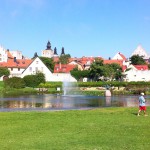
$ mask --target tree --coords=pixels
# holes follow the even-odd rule
[[[83,70],[81,71],[80,69],[79,71],[77,67],[75,68],[71,71],[70,72],[73,77],[77,80],[79,81],[81,79],[85,77],[88,77],[89,76],[89,72],[91,71],[87,70]]]
[[[54,70],[54,62],[52,58],[43,57],[39,57],[42,61],[47,67],[52,73]]]
[[[39,73],[37,73],[34,75],[28,75],[24,76],[24,78],[23,79],[26,85],[26,86],[31,87],[36,87],[41,83],[45,83],[45,77],[43,73],[37,72]]]
[[[121,79],[122,73],[122,68],[120,67],[121,66],[115,63],[111,64],[103,64],[103,60],[97,59],[96,61],[95,59],[95,63],[94,61],[91,66],[89,76],[90,74],[90,78],[96,81],[101,79],[102,80],[106,80],[110,79],[108,80],[117,79],[115,80]]]
[[[37,82],[38,84],[47,82],[45,80],[45,75],[43,73],[39,72],[35,74],[37,75],[36,76]]]
[[[8,78],[8,79],[4,81],[4,87],[15,88],[19,89],[20,88],[24,88],[25,87],[25,83],[23,79],[19,77],[11,77],[13,78]]]
[[[145,65],[146,63],[144,59],[143,60],[143,56],[136,55],[132,55],[134,56],[130,57],[131,64],[136,65]]]
[[[122,69],[120,65],[116,63],[112,63],[111,65],[110,63],[110,66],[113,70],[114,75],[113,76],[114,79],[119,80],[122,78]]]
[[[100,78],[99,77],[103,76],[103,60],[101,59],[96,59],[91,65],[89,75],[89,77],[96,81]]]
[[[59,59],[59,62],[62,64],[67,64],[69,62],[69,58],[71,58],[70,54],[63,54],[65,55],[61,55]]]
[[[9,76],[10,74],[10,70],[9,72],[8,68],[0,67],[0,77],[4,76],[2,75]]]
[[[38,57],[37,51],[36,53],[35,51],[33,58],[32,59],[36,58],[37,57]]]

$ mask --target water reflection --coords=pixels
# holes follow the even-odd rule
[[[86,109],[100,107],[131,107],[138,106],[138,96],[113,96],[109,97],[99,96],[89,96],[73,95],[65,96],[59,95],[55,95],[45,94],[43,95],[32,95],[15,97],[7,98],[8,97],[2,98],[0,98],[0,111],[20,111],[43,110],[56,110],[75,109]],[[147,101],[147,105],[150,106],[150,96],[148,96],[145,98],[149,101]]]

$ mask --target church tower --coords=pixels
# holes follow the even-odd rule
[[[62,49],[61,55],[65,55],[64,48],[63,46]]]
[[[51,48],[51,43],[48,41],[46,50],[50,50]]]
[[[56,46],[54,49],[54,57],[58,57],[57,50]]]
[[[44,50],[42,50],[42,55],[40,56],[45,57],[52,58],[54,56],[54,52],[51,48],[51,44],[50,41],[48,41],[46,47],[46,49]]]

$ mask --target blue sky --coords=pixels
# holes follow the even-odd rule
[[[23,55],[30,57],[34,57],[33,56],[36,51],[40,57],[41,51],[45,49],[48,39],[51,43],[52,49],[57,48],[57,53],[60,54],[61,52],[61,48],[64,47],[66,54],[70,54],[72,57],[93,56],[100,56],[107,59],[114,56],[117,52],[121,52],[123,54],[128,58],[140,43],[149,55],[150,52],[150,0],[0,0],[0,45],[7,49],[13,50],[17,50],[22,51]]]

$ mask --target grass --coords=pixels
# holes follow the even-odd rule
[[[0,143],[0,149],[3,150],[141,150],[150,148],[150,116],[145,117],[141,115],[140,117],[136,117],[137,108],[101,108],[103,109],[83,110],[64,111],[50,112],[0,112],[0,134],[1,138]],[[150,110],[149,106],[147,110],[150,115]]]

